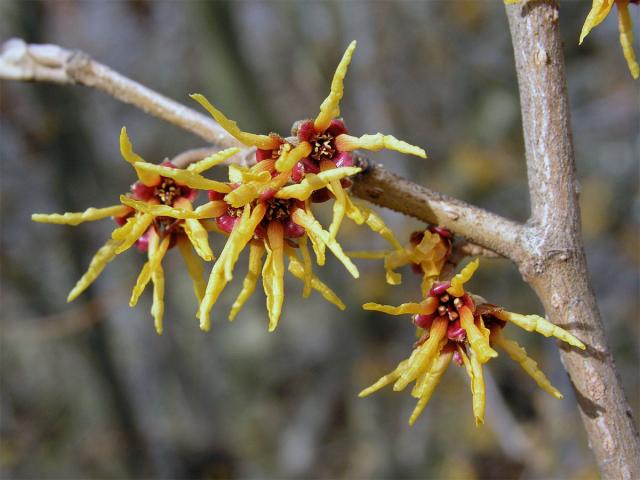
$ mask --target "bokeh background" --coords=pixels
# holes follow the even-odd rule
[[[65,304],[66,295],[114,226],[107,220],[74,228],[30,223],[31,212],[62,212],[112,204],[134,179],[133,170],[118,156],[119,127],[126,125],[138,151],[151,162],[203,145],[202,140],[88,88],[1,82],[1,216],[0,471],[2,478],[596,478],[597,474],[578,415],[576,403],[553,340],[519,331],[512,332],[567,398],[559,402],[544,393],[504,355],[489,363],[487,425],[474,427],[468,382],[461,369],[451,368],[415,427],[406,426],[414,403],[407,392],[384,391],[362,400],[356,394],[408,355],[415,337],[409,319],[360,310],[366,300],[393,304],[418,298],[419,279],[406,270],[403,287],[387,287],[380,263],[359,261],[363,278],[354,282],[332,256],[317,273],[341,295],[350,308],[342,313],[315,294],[303,302],[300,283],[287,280],[284,313],[276,333],[268,334],[261,288],[232,325],[225,319],[246,267],[242,264],[215,309],[212,333],[199,332],[190,282],[176,252],[167,257],[167,307],[164,336],[156,336],[149,313],[149,291],[134,310],[127,307],[129,292],[144,258],[133,250],[110,264],[94,286],[73,304]],[[171,97],[196,107],[186,94],[200,91],[249,131],[286,133],[295,119],[313,117],[328,91],[331,74],[350,39],[360,42],[347,78],[342,111],[353,133],[383,131],[427,148],[428,161],[385,152],[371,155],[391,170],[519,221],[527,219],[528,207],[518,95],[507,21],[501,1],[276,2],[134,1],[4,1],[0,2],[0,41],[12,36],[84,50],[103,63]],[[632,82],[618,43],[615,14],[593,31],[580,49],[576,41],[590,2],[562,1],[561,16],[589,267],[617,365],[636,416],[640,413],[638,314],[639,309],[638,82]],[[503,260],[485,260],[472,285],[475,292],[514,311],[542,313],[541,306],[514,266]],[[350,249],[384,247],[367,229],[346,225],[339,239]],[[399,214],[383,212],[399,237],[406,239],[420,224]],[[214,249],[220,251],[223,239],[214,238]]]

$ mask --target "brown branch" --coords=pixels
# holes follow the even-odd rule
[[[531,257],[519,265],[523,275],[536,291],[552,321],[575,333],[589,348],[584,352],[564,347],[561,352],[563,363],[571,379],[591,446],[603,478],[640,478],[640,444],[636,428],[607,344],[603,327],[589,279],[581,235],[580,216],[561,38],[559,30],[557,1],[538,0],[507,7],[518,75],[532,211],[532,216],[525,243]]]
[[[237,140],[231,136],[212,119],[164,96],[124,76],[104,65],[95,61],[84,52],[65,49],[55,45],[39,45],[27,44],[21,39],[14,38],[5,42],[0,49],[0,79],[49,82],[61,84],[80,84],[100,90],[127,104],[131,104],[150,114],[191,132],[209,142],[221,147],[241,146]]]
[[[498,215],[416,184],[385,170],[382,166],[368,162],[362,157],[357,157],[357,164],[363,167],[363,172],[355,177],[352,189],[354,194],[373,203],[405,214],[426,222],[443,226],[477,244],[519,263],[527,257],[522,247],[523,226]]]

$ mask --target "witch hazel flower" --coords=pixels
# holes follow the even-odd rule
[[[358,278],[359,272],[340,245],[317,221],[310,208],[310,198],[317,189],[323,188],[333,180],[339,181],[359,170],[355,167],[345,167],[321,173],[312,180],[306,179],[299,183],[283,186],[282,175],[272,170],[273,160],[260,162],[250,168],[233,165],[229,168],[228,194],[215,189],[209,193],[210,203],[218,205],[219,209],[215,215],[217,229],[229,235],[224,247],[212,268],[203,298],[198,313],[201,328],[206,331],[210,329],[211,323],[210,312],[227,284],[232,280],[234,268],[243,250],[249,246],[249,270],[243,282],[242,289],[232,307],[229,317],[232,321],[255,290],[258,278],[262,277],[263,286],[266,296],[270,332],[276,329],[280,318],[284,301],[284,267],[285,257],[289,260],[288,271],[304,283],[303,296],[308,297],[312,289],[317,290],[323,297],[341,309],[346,308],[338,296],[313,274],[311,256],[308,247],[309,240],[320,265],[324,263],[324,254],[326,246],[339,259],[354,278]]]
[[[430,226],[423,230],[416,231],[411,234],[408,245],[393,250],[373,251],[357,251],[347,252],[351,258],[374,259],[383,259],[387,283],[391,285],[399,285],[402,280],[402,275],[394,270],[410,264],[412,271],[422,276],[421,287],[422,293],[425,297],[436,279],[440,277],[443,268],[452,251],[452,233],[444,227]]]
[[[199,173],[237,153],[239,149],[235,148],[222,151],[191,166],[190,172],[177,169],[169,162],[158,165],[148,163],[134,151],[124,126],[120,136],[120,148],[123,158],[134,167],[139,180],[131,185],[130,192],[120,197],[121,204],[103,208],[89,208],[83,212],[58,214],[32,214],[32,220],[37,222],[72,225],[113,217],[118,227],[112,232],[111,237],[95,254],[86,272],[69,293],[67,302],[73,301],[96,280],[108,263],[134,245],[142,252],[147,254],[147,259],[137,279],[131,295],[130,306],[134,306],[150,281],[153,285],[153,299],[151,311],[158,334],[163,332],[164,298],[165,281],[162,261],[167,251],[177,244],[193,280],[195,296],[201,301],[205,288],[202,260],[211,261],[213,256],[208,240],[208,235],[200,220],[215,215],[217,206],[211,202],[194,209],[193,203],[200,189],[216,189],[222,192],[231,191],[225,184],[201,177]]]
[[[340,117],[340,104],[344,91],[344,80],[356,46],[354,40],[346,50],[334,74],[329,95],[321,104],[317,118],[295,122],[292,131],[293,136],[285,138],[277,134],[259,135],[242,131],[235,122],[229,119],[200,94],[190,95],[193,99],[199,102],[215,119],[221,126],[242,143],[256,147],[256,161],[272,163],[273,174],[288,182],[318,184],[317,177],[329,170],[352,167],[354,163],[352,152],[357,149],[377,151],[385,148],[426,158],[425,150],[397,139],[390,135],[377,134],[358,137],[349,135],[344,122]],[[330,180],[324,187],[315,190],[311,198],[313,204],[334,198],[333,218],[328,230],[332,238],[335,238],[345,215],[358,223],[364,223],[389,240],[392,235],[380,218],[351,200],[346,189],[352,184],[347,178]],[[243,186],[242,194],[252,195],[256,198],[265,190],[264,186],[251,182]],[[400,246],[393,238],[392,243],[394,248]]]
[[[421,334],[409,358],[400,362],[396,368],[360,393],[359,397],[365,397],[392,383],[394,391],[403,391],[410,383],[415,382],[410,395],[419,400],[408,422],[412,426],[426,406],[452,360],[459,366],[464,366],[469,377],[472,395],[472,408],[476,425],[483,424],[486,399],[482,365],[499,354],[493,347],[502,349],[544,390],[558,399],[562,398],[561,393],[553,387],[544,374],[521,346],[503,336],[502,330],[509,322],[528,331],[534,331],[547,337],[552,336],[580,349],[585,349],[585,345],[567,331],[536,315],[523,315],[509,312],[465,291],[464,284],[468,282],[479,265],[479,260],[471,262],[449,281],[435,284],[421,303],[405,303],[397,307],[372,303],[363,304],[364,310],[374,310],[394,315],[409,314]]]

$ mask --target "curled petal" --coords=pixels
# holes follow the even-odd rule
[[[486,400],[485,385],[483,375],[482,364],[473,352],[468,356],[462,348],[458,345],[458,352],[463,361],[467,373],[470,379],[470,385],[472,393],[472,405],[476,426],[478,426],[484,423],[484,415]]]
[[[222,163],[229,158],[234,155],[241,151],[238,147],[233,147],[218,152],[188,166],[187,170],[198,174]]]
[[[276,162],[275,167],[278,172],[290,172],[298,162],[309,155],[312,147],[308,142],[301,142],[299,145],[292,149],[284,150]]]
[[[160,177],[158,174],[140,169],[141,166],[148,163],[139,155],[133,151],[132,144],[127,134],[126,127],[123,126],[121,130],[120,139],[120,149],[122,157],[135,168],[136,172],[141,183],[147,186],[152,186],[157,185],[160,181]]]
[[[31,219],[36,222],[58,224],[63,224],[75,226],[86,221],[93,221],[113,216],[116,217],[122,217],[132,210],[128,206],[122,205],[116,205],[108,207],[96,209],[97,208],[89,208],[83,212],[67,212],[63,214],[32,214]]]
[[[161,266],[161,262],[168,249],[170,242],[170,237],[168,236],[161,240],[152,228],[149,236],[148,259],[141,271],[134,286],[129,304],[132,307],[136,305],[139,298],[148,283],[152,278],[153,272],[157,270]]]
[[[494,330],[491,335],[491,342],[504,350],[510,357],[514,361],[519,364],[528,375],[532,377],[539,387],[558,399],[562,399],[563,395],[554,387],[544,374],[538,367],[537,363],[527,355],[527,351],[516,342],[505,338],[502,334],[500,330]]]
[[[485,363],[491,358],[497,357],[497,352],[491,348],[488,338],[483,333],[481,329],[475,325],[473,315],[469,308],[463,305],[459,310],[461,326],[465,330],[471,348],[477,355],[480,362]]]
[[[269,332],[274,331],[278,324],[284,299],[284,237],[282,224],[276,221],[272,221],[267,228],[267,232],[268,242],[264,243],[267,251],[267,257],[264,264],[262,273],[264,290],[266,295],[268,316],[269,316]]]
[[[231,191],[231,187],[225,183],[205,178],[198,173],[192,171],[165,166],[148,163],[139,164],[138,168],[147,172],[152,172],[164,177],[170,178],[182,184],[194,189],[205,190],[211,190],[223,193],[227,193]]]
[[[479,265],[479,259],[477,259],[471,262],[470,262],[457,274],[451,279],[451,286],[446,290],[449,294],[454,296],[459,297],[463,296],[465,292],[463,287],[466,282],[470,280],[474,273],[477,269]]]
[[[264,150],[269,150],[276,149],[279,145],[281,141],[277,137],[271,136],[254,134],[241,131],[236,122],[229,119],[221,112],[217,109],[201,94],[191,94],[190,97],[196,101],[208,111],[220,125],[224,129],[235,138],[245,145],[255,146]]]
[[[153,293],[153,298],[151,310],[151,313],[154,319],[154,325],[157,333],[161,335],[163,331],[164,299],[165,282],[163,269],[160,264],[152,271]]]
[[[109,239],[96,253],[93,257],[87,270],[84,275],[80,278],[67,297],[67,302],[71,302],[90,286],[100,274],[108,263],[116,256],[116,250],[120,242],[119,240]]]
[[[339,297],[325,284],[314,275],[310,275],[310,287],[319,292],[326,300],[335,305],[341,310],[345,310],[346,307]],[[288,268],[289,272],[297,278],[304,282],[308,273],[300,260],[295,257],[295,254],[289,256],[289,260],[290,260]]]
[[[385,375],[378,380],[373,384],[360,392],[358,395],[361,399],[396,381],[406,369],[409,363],[410,359],[406,359],[399,363],[395,370]]]
[[[523,315],[502,310],[497,311],[493,314],[499,319],[513,323],[526,331],[539,333],[546,337],[553,336],[573,346],[584,350],[586,347],[581,341],[562,328],[555,325],[544,318],[536,315]]]
[[[241,252],[253,236],[257,226],[262,220],[266,211],[266,206],[263,204],[257,204],[251,212],[248,204],[244,209],[243,213],[240,220],[236,225],[227,243],[231,243],[231,248],[225,260],[224,273],[227,281],[231,281],[233,274],[233,269]]]
[[[285,199],[294,198],[300,200],[305,200],[310,197],[313,192],[329,185],[332,181],[336,181],[349,176],[359,173],[361,169],[357,167],[341,167],[319,173],[317,175],[308,173],[302,181],[298,184],[288,186],[283,188],[275,194],[276,198]]]
[[[369,310],[378,311],[392,315],[417,314],[428,314],[433,312],[428,312],[429,308],[427,302],[431,299],[428,299],[420,303],[405,303],[396,307],[388,305],[379,304],[371,302],[363,304],[362,308],[365,310]]]
[[[634,79],[638,79],[640,76],[640,66],[637,62],[633,46],[633,38],[632,24],[628,9],[628,2],[618,2],[618,19],[620,36],[619,37],[620,43],[631,74]]]
[[[179,236],[177,243],[181,254],[186,264],[189,275],[192,280],[194,293],[198,301],[202,301],[206,287],[206,284],[203,277],[204,271],[203,261],[194,253],[191,244],[189,240],[183,236]]]
[[[348,152],[358,149],[363,149],[373,151],[378,151],[384,149],[394,150],[402,153],[414,155],[422,158],[426,158],[426,152],[421,148],[397,139],[391,135],[385,135],[381,133],[376,134],[366,134],[360,137],[356,137],[346,134],[342,134],[335,138],[336,148],[340,151]]]
[[[590,31],[604,20],[609,13],[614,3],[614,0],[593,0],[592,7],[585,21],[580,35],[579,44],[581,44]]]
[[[308,233],[310,232],[323,242],[343,264],[345,267],[354,278],[359,278],[359,273],[357,268],[352,262],[344,253],[341,246],[336,240],[331,238],[329,232],[323,230],[320,224],[312,217],[307,214],[303,209],[299,208],[291,215],[293,221],[304,228]],[[310,233],[310,237],[314,240]]]
[[[120,244],[116,249],[116,253],[119,254],[125,251],[129,248],[141,237],[151,224],[153,220],[153,215],[149,213],[141,213],[143,214],[136,215],[132,221],[128,221],[126,224],[112,232],[112,238],[118,240],[122,240]],[[117,234],[122,233],[122,238]]]
[[[208,233],[199,220],[191,219],[186,219],[183,224],[183,229],[198,255],[206,261],[211,261],[214,257],[213,253],[209,245],[208,238]]]
[[[242,289],[232,306],[231,310],[228,317],[230,321],[234,320],[237,315],[255,290],[258,278],[259,278],[262,265],[262,261],[265,251],[263,244],[255,242],[250,244],[250,248],[248,272],[243,281]]]
[[[334,74],[331,85],[331,90],[329,95],[322,103],[320,107],[320,112],[314,121],[314,128],[316,132],[324,132],[329,126],[333,119],[340,116],[340,111],[339,104],[342,98],[344,91],[344,80],[357,43],[354,39],[350,44],[344,54]]]
[[[388,251],[366,251],[349,251],[345,253],[351,258],[363,259],[376,260],[384,259],[389,253]]]
[[[320,237],[313,231],[305,230],[306,233],[311,242],[313,250],[316,256],[316,261],[319,266],[323,266],[325,263],[325,250],[326,246]],[[308,207],[308,202],[307,200],[306,212],[308,216],[315,220],[312,211]]]
[[[221,216],[227,212],[228,206],[225,201],[219,200],[215,200],[206,203],[198,207],[194,211],[194,217],[202,220],[203,219],[216,218]]]
[[[303,298],[307,298],[310,294],[312,286],[313,280],[312,266],[311,259],[307,244],[307,236],[303,236],[299,242],[299,247],[302,258],[302,262],[303,288]],[[289,269],[291,272],[291,261],[289,265]]]
[[[136,200],[126,195],[121,195],[120,200],[123,204],[152,217],[162,217],[160,216],[170,217],[178,219],[194,218],[198,217],[196,213],[189,209],[177,207],[172,207],[168,205],[154,204],[148,202]]]
[[[266,183],[271,180],[271,175],[269,171],[261,170],[263,171],[254,171],[251,169],[237,165],[231,164],[228,169],[230,183],[245,183],[249,182]]]
[[[410,361],[408,367],[394,384],[393,391],[401,391],[411,382],[418,378],[423,373],[430,370],[435,359],[439,356],[440,352],[448,340],[446,335],[448,320],[438,316],[434,321],[429,332],[430,336],[426,341],[415,349],[416,354]]]
[[[409,420],[409,425],[412,426],[420,415],[428,403],[436,387],[440,382],[450,363],[453,356],[453,351],[449,352],[443,352],[434,363],[431,369],[423,374],[412,393],[415,396],[419,399],[417,404],[413,411]]]
[[[353,200],[348,196],[346,196],[346,213],[348,217],[358,224],[366,223],[367,226],[374,232],[378,234],[390,243],[394,249],[399,250],[403,248],[391,230],[386,225],[381,217],[377,213],[361,203]]]
[[[335,201],[333,205],[333,217],[328,231],[331,239],[335,239],[343,221],[346,209],[347,195],[343,189],[339,181],[332,181],[330,184],[331,190],[335,197]]]

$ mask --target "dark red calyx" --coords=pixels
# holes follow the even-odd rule
[[[223,200],[223,199],[226,194],[224,193],[219,192],[211,190],[209,190],[208,193],[208,197],[210,201],[214,201]]]
[[[336,167],[349,167],[353,166],[353,159],[352,155],[348,152],[339,152],[334,159]]]
[[[297,132],[294,134],[302,141],[311,142],[314,137],[315,137],[317,133],[315,129],[313,120],[307,120],[302,122],[298,125]]]
[[[299,183],[303,180],[305,173],[305,168],[303,162],[298,162],[294,167],[291,174],[291,180],[295,183]]]
[[[414,325],[420,328],[426,329],[430,328],[436,316],[433,314],[428,315],[420,314],[415,314],[412,318]]]
[[[331,199],[332,195],[330,191],[326,188],[322,188],[322,189],[314,191],[311,196],[311,199],[313,203],[323,203]]]
[[[430,232],[435,233],[439,235],[444,238],[451,238],[452,236],[451,232],[447,229],[443,227],[437,226],[430,226],[429,229]]]
[[[343,121],[339,119],[333,119],[330,124],[328,128],[326,129],[326,133],[328,133],[334,137],[336,137],[339,135],[347,133],[347,129]]]
[[[442,282],[437,284],[432,287],[429,293],[429,296],[439,296],[445,293],[447,289],[451,287],[451,283],[449,282]]]
[[[228,214],[224,214],[221,216],[216,218],[216,222],[219,228],[223,231],[227,233],[231,233],[236,224],[239,220],[239,218]]]

